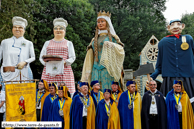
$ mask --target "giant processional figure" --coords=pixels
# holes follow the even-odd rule
[[[33,80],[33,76],[32,72],[30,68],[30,63],[34,61],[35,59],[34,47],[32,42],[24,38],[25,29],[28,24],[27,20],[21,17],[15,16],[12,20],[13,26],[12,30],[13,36],[10,38],[6,39],[1,42],[0,51],[0,59],[2,59],[1,74],[2,78],[1,79],[1,83],[5,83],[6,103],[6,121],[36,121],[36,107],[35,109],[36,101],[36,84],[31,81],[35,81],[37,80]]]
[[[54,39],[52,39],[48,41],[46,41],[41,51],[39,59],[40,61],[44,66],[44,67],[41,78],[47,81],[48,83],[55,82],[56,82],[58,86],[60,82],[65,82],[66,86],[67,86],[70,93],[73,94],[75,91],[75,84],[73,71],[71,67],[71,65],[75,60],[76,56],[75,55],[74,47],[72,42],[64,38],[66,33],[66,28],[68,25],[67,21],[65,19],[61,18],[55,18],[53,22],[54,27],[53,29],[54,35]]]
[[[124,52],[124,45],[120,40],[115,31],[110,18],[111,14],[108,12],[103,11],[102,13],[101,10],[98,14],[97,21],[97,25],[96,29],[95,36],[90,43],[87,48],[87,52],[84,63],[82,72],[82,76],[81,81],[88,81],[89,83],[94,80],[98,80],[101,86],[102,86],[101,89],[111,89],[111,85],[112,81],[121,82],[122,84],[122,79],[121,75],[125,53]]]
[[[167,93],[173,89],[173,81],[176,80],[180,80],[183,82],[184,88],[188,95],[191,100],[192,105],[194,108],[194,103],[192,103],[194,99],[194,44],[192,36],[187,34],[185,35],[181,35],[182,31],[185,27],[185,24],[180,21],[182,20],[176,19],[175,20],[171,20],[167,28],[171,35],[169,35],[160,40],[158,47],[159,50],[157,59],[156,68],[154,74],[153,72],[151,76],[154,80],[159,75],[157,74],[162,74],[163,80],[162,86],[161,87],[161,91],[165,97]]]

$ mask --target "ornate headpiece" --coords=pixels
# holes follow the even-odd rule
[[[101,10],[98,14],[98,18],[100,16],[106,16],[110,18],[111,18],[111,12],[110,14],[108,10],[107,14],[105,11],[101,12]]]

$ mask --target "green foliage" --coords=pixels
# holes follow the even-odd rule
[[[194,26],[194,22],[193,24],[194,18],[194,13],[190,14],[186,14],[182,16],[181,21],[181,22],[185,24],[185,28],[182,33],[183,34],[188,34],[192,36],[193,38],[194,34],[194,28],[193,30]]]
[[[28,25],[26,29],[26,32],[24,36],[28,39],[32,41],[34,41],[34,35],[36,35],[36,30],[34,30],[34,26],[35,24],[33,20],[33,13],[38,11],[37,6],[38,8],[38,3],[32,0],[6,0],[1,2],[0,19],[0,41],[2,41],[4,39],[9,38],[13,35],[12,32],[12,18],[15,16],[20,16],[28,20]]]

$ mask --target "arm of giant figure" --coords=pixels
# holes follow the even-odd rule
[[[66,65],[70,65],[74,62],[76,58],[73,44],[71,41],[68,41],[68,45],[67,43],[68,49],[68,59],[65,60]]]
[[[32,42],[29,42],[29,45],[30,43],[28,50],[29,48],[29,54],[30,54],[28,59],[17,64],[17,66],[19,69],[23,69],[23,67],[29,63],[33,62],[35,59],[34,47]]]
[[[43,55],[47,55],[46,50],[47,46],[49,45],[49,41],[46,41],[44,44],[40,54],[39,59],[43,66],[44,65],[47,64],[43,61],[42,57]]]
[[[159,42],[158,47],[159,51],[158,52],[157,62],[156,65],[155,72],[150,75],[150,76],[154,81],[156,79],[159,74],[161,74],[162,66],[162,62],[163,56],[162,58],[163,54],[162,44],[163,43]]]

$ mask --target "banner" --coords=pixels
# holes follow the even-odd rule
[[[36,84],[34,83],[20,83],[16,84],[7,84],[5,85],[6,101],[6,121],[36,121]]]

